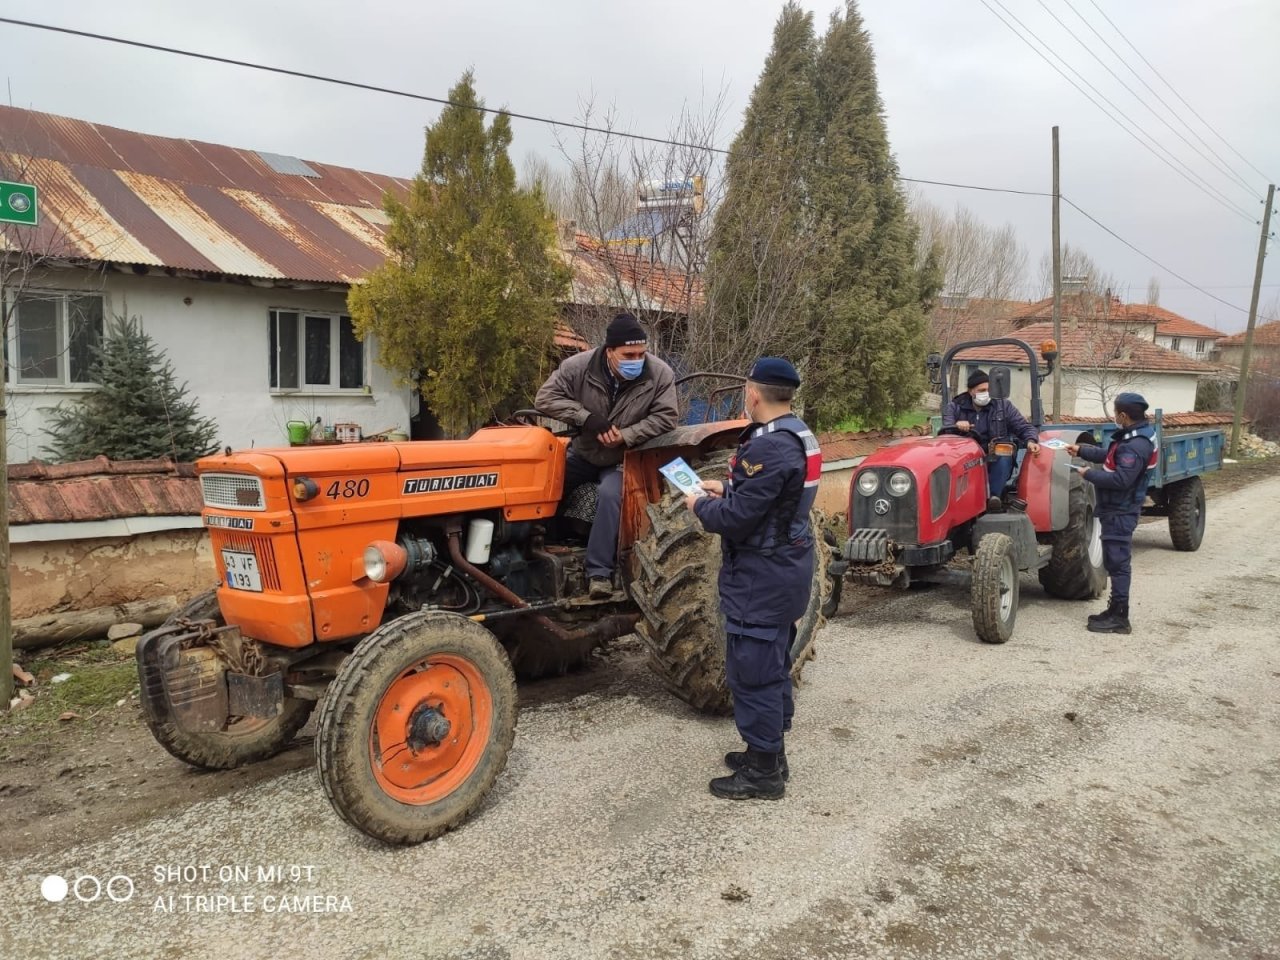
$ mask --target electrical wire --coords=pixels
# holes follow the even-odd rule
[[[1118,26],[1111,19],[1095,0],[1089,0],[1098,12],[1143,62],[1187,108],[1196,118],[1220,140],[1243,162],[1270,183],[1276,182],[1253,164],[1242,154],[1197,111],[1141,52]]]
[[[1158,159],[1193,186],[1247,222],[1254,223],[1254,218],[1209,185],[1192,178],[1199,176],[1189,169],[1190,175],[1177,167],[1172,161],[1104,107],[1051,60],[993,7],[987,0],[979,0],[997,19],[1026,44],[1052,68],[1105,115]],[[993,1],[1065,66],[1135,128],[1150,140],[1155,141],[1145,131],[1086,80],[1060,56],[1041,40],[998,0]]]

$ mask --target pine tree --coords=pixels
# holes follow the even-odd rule
[[[937,292],[936,263],[926,259],[923,271],[916,266],[917,232],[896,179],[898,169],[889,147],[882,102],[878,90],[872,46],[854,0],[847,0],[843,14],[834,14],[818,55],[816,75],[822,137],[811,185],[820,255],[810,306],[810,323],[822,330],[819,346],[810,354],[809,383],[805,390],[806,414],[823,427],[854,415],[866,423],[885,422],[916,405],[922,385],[926,302]]]
[[[805,324],[804,301],[813,230],[807,187],[816,146],[818,105],[814,83],[816,44],[812,14],[790,1],[784,7],[775,26],[772,48],[748,105],[742,128],[733,142],[726,165],[727,189],[714,223],[706,270],[707,312],[705,330],[693,346],[707,346],[708,358],[699,357],[697,363],[712,370],[722,367],[722,357],[740,363],[762,353],[784,353],[801,362],[805,358],[794,355]],[[744,356],[728,347],[743,339]]]
[[[557,302],[567,298],[569,272],[554,255],[555,225],[539,189],[520,189],[508,153],[512,137],[509,117],[499,112],[487,129],[469,70],[449,94],[452,103],[427,130],[423,164],[405,203],[389,195],[383,204],[391,222],[385,240],[392,256],[349,293],[349,307],[359,336],[376,336],[382,365],[419,384],[421,394],[446,431],[457,436],[495,416],[528,404],[547,369],[558,312]]]
[[[95,347],[89,378],[98,385],[81,400],[56,407],[49,430],[51,441],[45,449],[56,461],[69,462],[104,455],[116,461],[170,457],[179,461],[192,461],[217,449],[217,423],[199,415],[196,401],[187,397],[187,383],[177,383],[172,365],[135,318],[116,317],[110,324],[105,339]]]

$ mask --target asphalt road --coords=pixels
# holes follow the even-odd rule
[[[386,850],[346,829],[329,810],[309,770],[292,774],[131,827],[106,841],[0,863],[0,956],[32,958],[474,957],[479,958],[1085,957],[1092,958],[1280,958],[1280,482],[1270,480],[1210,502],[1210,532],[1198,554],[1174,553],[1162,523],[1138,531],[1132,637],[1095,637],[1082,628],[1091,606],[1050,600],[1028,580],[1015,639],[1001,648],[974,642],[964,593],[940,589],[899,595],[830,624],[798,698],[797,727],[788,743],[793,775],[784,801],[733,804],[710,797],[705,784],[735,740],[730,722],[699,718],[656,688],[633,653],[611,657],[589,693],[525,710],[509,769],[480,814],[447,838],[412,849]],[[118,878],[93,902],[46,902],[40,884],[48,876]],[[331,912],[279,913],[283,903]]]

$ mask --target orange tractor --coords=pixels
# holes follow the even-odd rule
[[[389,843],[423,842],[457,825],[479,804],[505,766],[517,720],[515,678],[560,673],[585,661],[597,646],[634,630],[643,638],[653,667],[672,691],[698,709],[719,713],[729,707],[716,583],[720,546],[664,488],[658,467],[680,455],[706,476],[721,476],[745,421],[688,425],[626,453],[619,552],[622,589],[601,601],[588,598],[582,531],[561,505],[567,439],[524,417],[520,422],[480,430],[466,440],[354,444],[247,451],[200,460],[205,524],[222,583],[138,643],[137,656],[145,716],[156,739],[175,757],[200,768],[229,768],[269,758],[287,746],[320,703],[315,746],[319,778],[336,811],[359,830]],[[823,551],[817,552],[809,607],[792,650],[796,674],[809,656],[830,587]]]

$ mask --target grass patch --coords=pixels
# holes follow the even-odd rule
[[[37,685],[28,691],[36,698],[29,706],[16,712],[0,714],[0,757],[7,757],[19,748],[50,735],[60,728],[72,729],[79,725],[92,722],[102,714],[115,711],[120,699],[130,699],[138,690],[137,670],[134,659],[115,651],[106,643],[50,655],[33,652],[38,659],[23,658],[23,651],[14,651],[25,668],[36,677]],[[70,678],[59,684],[51,684],[51,678],[63,673],[71,674]],[[65,712],[75,712],[80,718],[72,721],[58,721]]]
[[[888,425],[893,428],[907,428],[920,426],[928,423],[932,413],[924,410],[913,410],[900,415]],[[868,430],[881,428],[881,424],[868,424],[859,418],[848,418],[832,428],[837,432],[860,432]]]

